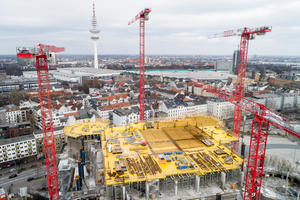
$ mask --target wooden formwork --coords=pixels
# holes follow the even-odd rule
[[[185,149],[200,148],[206,147],[203,143],[196,139],[190,139],[186,140],[182,140],[176,141],[175,142],[181,149]]]
[[[173,144],[175,143],[169,142],[163,142],[159,143],[153,143],[148,145],[150,145],[152,150],[153,150],[155,154],[169,152],[175,151],[179,151],[179,149]]]
[[[170,138],[166,135],[162,129],[152,129],[141,131],[141,133],[146,141],[149,143],[157,142],[170,141]]]
[[[188,131],[183,128],[185,127],[177,127],[175,128],[163,128],[163,129],[167,134],[170,137],[174,140],[190,139],[194,138],[194,136],[188,132]]]

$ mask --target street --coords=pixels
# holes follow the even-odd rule
[[[6,190],[6,191],[15,192],[19,193],[21,187],[27,187],[29,193],[29,189],[39,189],[47,186],[47,178],[45,178],[46,170],[46,166],[42,166],[37,168],[27,170],[20,173],[17,177],[9,179],[8,177],[13,174],[17,174],[17,172],[13,172],[2,177],[1,176],[0,182],[0,186]],[[28,177],[29,178],[31,177],[35,178],[40,177],[40,178],[27,182]]]

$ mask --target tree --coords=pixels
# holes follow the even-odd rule
[[[275,110],[276,108],[276,104],[275,100],[271,99],[267,99],[267,107],[272,110]]]
[[[100,81],[95,77],[93,80],[93,84],[94,88],[96,88],[100,89],[101,87]]]
[[[134,85],[130,85],[129,88],[131,90],[135,90],[135,86]]]
[[[9,102],[10,104],[14,104],[18,106],[20,105],[20,100],[22,100],[20,97],[22,96],[21,92],[17,90],[12,91],[10,93]]]
[[[86,78],[85,81],[84,79],[82,83],[83,87],[83,91],[87,94],[89,94],[89,82]]]
[[[31,126],[33,131],[37,130],[36,125],[36,123],[35,118],[33,113],[28,113],[27,118],[29,122],[30,120]]]

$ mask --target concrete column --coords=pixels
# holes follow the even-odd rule
[[[195,178],[195,187],[196,193],[199,193],[200,191],[200,178],[198,174]]]
[[[243,185],[245,174],[245,172],[240,171],[240,172],[239,182],[240,186],[244,186]]]
[[[146,192],[146,200],[149,200],[149,185],[148,181],[145,182]]]
[[[122,192],[123,200],[127,199],[126,198],[126,194],[125,185],[123,185],[122,188]]]
[[[300,192],[300,188],[298,192],[297,200],[299,200]]]
[[[225,172],[221,172],[221,188],[224,189],[225,187],[226,173]]]
[[[176,177],[174,180],[174,196],[177,196],[178,192],[178,181]]]

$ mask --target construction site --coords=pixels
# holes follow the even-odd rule
[[[205,194],[200,191],[200,187],[206,187],[210,185],[218,184],[221,193],[226,181],[232,182],[232,190],[239,181],[240,173],[240,167],[243,161],[240,155],[235,154],[231,149],[232,143],[238,139],[223,131],[221,122],[211,117],[199,116],[190,116],[179,120],[138,123],[120,127],[110,127],[103,120],[94,118],[89,121],[77,121],[66,126],[64,132],[68,139],[68,158],[74,170],[73,181],[68,182],[70,192],[65,192],[69,198],[78,196],[82,197],[81,191],[91,190],[93,187],[105,191],[102,195],[108,199],[136,199],[140,198],[149,199],[178,199],[178,197],[198,198],[211,195],[215,196],[215,190]],[[235,199],[236,194],[231,192],[231,198]],[[88,161],[88,158],[95,158]]]
[[[82,119],[77,120],[70,118],[64,128],[64,133],[67,138],[67,145],[65,151],[59,157],[59,166],[57,164],[54,141],[48,68],[49,53],[56,53],[64,51],[64,47],[40,44],[31,51],[26,48],[18,48],[16,56],[26,58],[36,58],[36,63],[44,144],[49,196],[51,200],[63,198],[68,199],[210,199],[235,199],[256,200],[261,199],[261,193],[265,162],[268,131],[271,125],[276,127],[295,137],[300,139],[300,134],[292,123],[275,111],[264,105],[245,98],[245,82],[249,41],[272,31],[272,26],[264,26],[252,28],[247,27],[227,31],[207,37],[211,38],[240,36],[237,78],[235,92],[227,91],[196,79],[192,80],[194,85],[234,105],[234,114],[232,132],[224,128],[221,122],[210,116],[187,116],[149,121],[145,121],[145,22],[149,20],[151,9],[146,7],[135,16],[128,24],[128,26],[139,20],[139,123],[133,123],[117,127],[101,118]],[[255,117],[252,122],[248,159],[245,161],[245,145],[239,143],[241,130],[243,111],[248,111]],[[92,30],[94,45],[94,68],[98,68],[97,47],[96,42],[99,38],[95,13],[95,5],[93,4]],[[244,173],[244,162],[248,167]]]

